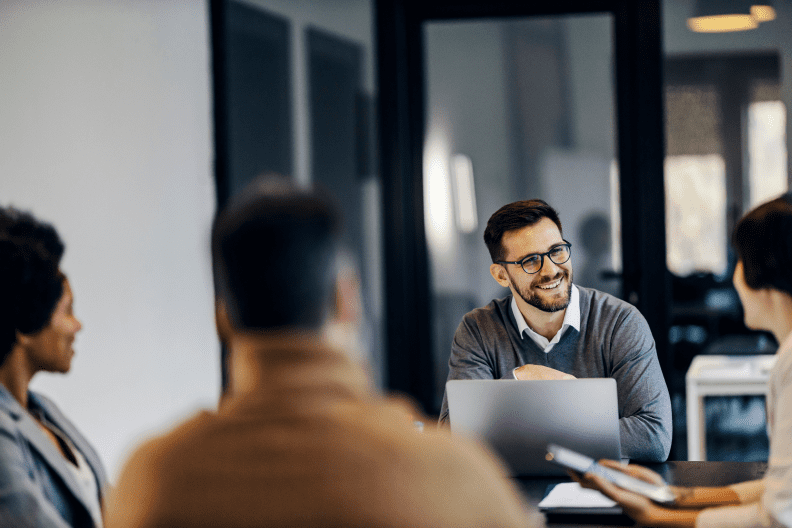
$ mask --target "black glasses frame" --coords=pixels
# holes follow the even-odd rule
[[[564,243],[556,245],[547,252],[543,253],[536,253],[530,254],[518,261],[496,261],[495,264],[519,264],[520,266],[526,274],[535,274],[542,270],[545,256],[556,265],[560,265],[566,263],[571,257],[571,250],[572,244],[565,240]],[[557,262],[549,255],[560,247],[566,247],[568,251],[568,257],[561,262]],[[540,264],[538,269],[533,272],[529,272],[525,269],[524,264],[527,260],[536,257],[540,257]]]

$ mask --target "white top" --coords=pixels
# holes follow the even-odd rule
[[[767,398],[767,420],[770,443],[770,452],[767,472],[763,478],[764,492],[759,501],[743,505],[704,509],[696,519],[696,528],[714,527],[727,528],[764,528],[774,526],[792,527],[792,334],[781,344],[777,353],[777,361],[770,374]],[[787,404],[777,403],[783,401]]]
[[[511,308],[517,324],[519,333],[522,339],[527,334],[545,353],[549,353],[552,349],[560,340],[567,328],[572,327],[579,331],[580,329],[580,309],[579,292],[574,283],[571,287],[570,300],[569,304],[566,309],[562,326],[552,339],[551,341],[539,334],[529,327],[521,313],[517,305],[516,298],[512,296]]]

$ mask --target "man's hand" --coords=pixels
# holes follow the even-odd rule
[[[514,375],[516,379],[525,380],[569,380],[576,379],[575,376],[548,367],[539,365],[526,364],[514,370]]]

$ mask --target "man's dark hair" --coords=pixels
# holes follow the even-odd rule
[[[738,257],[743,263],[746,284],[753,289],[773,288],[792,295],[792,193],[788,193],[765,203],[748,212],[735,226],[732,239]]]
[[[232,324],[239,329],[264,330],[286,327],[318,328],[324,323],[335,296],[336,261],[340,219],[334,206],[325,196],[313,191],[301,189],[283,177],[262,176],[252,182],[216,216],[212,231],[212,251],[215,292],[218,298],[224,301]]]
[[[544,201],[539,199],[530,199],[511,203],[502,207],[492,215],[488,221],[484,234],[484,240],[493,262],[504,260],[502,241],[504,233],[513,230],[536,224],[543,218],[550,218],[558,227],[559,231],[563,234],[561,223],[556,211]]]
[[[59,270],[60,261],[64,252],[64,245],[53,225],[39,221],[30,214],[11,207],[0,207],[0,366],[4,363],[13,348],[18,332],[22,334],[34,334],[46,327],[63,292],[63,276]]]

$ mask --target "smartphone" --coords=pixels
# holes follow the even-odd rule
[[[588,472],[596,474],[624,489],[646,496],[656,503],[664,505],[674,505],[675,497],[668,485],[657,485],[646,482],[619,471],[598,464],[594,459],[582,454],[554,444],[550,444],[546,447],[548,452],[547,459],[582,474]]]

